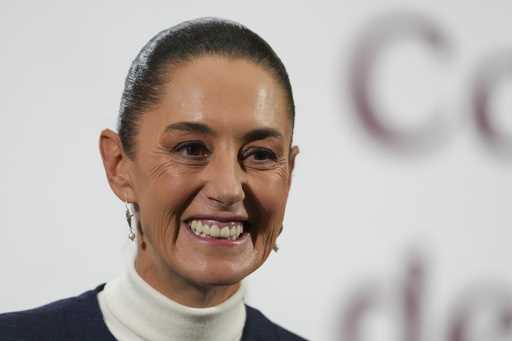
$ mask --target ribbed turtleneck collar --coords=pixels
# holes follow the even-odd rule
[[[125,341],[140,340],[158,341],[162,340],[185,341],[198,341],[215,340],[240,341],[245,322],[246,314],[244,302],[245,289],[243,284],[236,293],[220,305],[204,308],[194,308],[182,305],[168,298],[153,288],[138,275],[132,261],[125,275],[106,284],[104,290],[99,293],[98,298],[101,310],[107,326],[111,332],[117,339]]]

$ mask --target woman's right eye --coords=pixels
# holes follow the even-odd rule
[[[210,152],[206,146],[201,142],[185,142],[181,143],[173,149],[182,156],[186,158],[190,158],[196,160],[202,160],[208,157]]]

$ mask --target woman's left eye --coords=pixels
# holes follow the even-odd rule
[[[257,162],[270,161],[275,161],[277,160],[277,156],[272,150],[264,148],[257,148],[259,149],[254,149],[244,154],[244,159],[253,158],[251,159]]]

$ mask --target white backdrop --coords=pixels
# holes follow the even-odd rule
[[[135,54],[152,35],[183,20],[203,16],[219,16],[242,22],[264,37],[280,54],[290,74],[297,103],[296,142],[301,148],[279,250],[249,281],[248,301],[275,321],[308,338],[316,340],[396,340],[403,331],[412,328],[410,341],[418,341],[420,333],[427,340],[457,341],[446,335],[458,316],[457,307],[468,299],[483,299],[473,305],[468,333],[474,338],[456,340],[512,340],[512,330],[504,313],[500,324],[492,319],[512,307],[507,300],[512,294],[511,238],[512,159],[487,147],[472,118],[471,86],[485,59],[506,56],[504,49],[512,50],[512,4],[509,0],[471,1],[372,1],[300,2],[152,1],[82,2],[59,1],[3,2],[0,6],[0,84],[1,112],[0,135],[0,242],[0,312],[29,308],[88,290],[120,273],[132,251],[123,216],[123,205],[114,198],[106,182],[97,147],[100,129],[114,126],[124,78]],[[444,35],[448,47],[438,54],[416,38],[390,44],[379,56],[371,78],[373,102],[395,128],[409,131],[436,114],[442,139],[433,133],[426,137],[435,142],[428,151],[392,149],[370,136],[359,122],[350,94],[351,63],[365,57],[357,52],[366,31],[384,32],[377,19],[395,13],[423,16]],[[512,76],[495,88],[490,106],[495,122],[505,134],[512,136]],[[350,326],[344,325],[358,298],[378,300],[363,311],[361,337],[350,336]],[[407,275],[408,264],[418,261],[424,275]],[[404,296],[412,310],[402,316]],[[424,311],[415,313],[414,301]]]

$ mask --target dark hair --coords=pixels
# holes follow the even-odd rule
[[[118,130],[124,151],[131,157],[134,155],[135,139],[137,132],[137,124],[142,113],[149,108],[158,103],[162,88],[171,67],[205,55],[217,55],[235,58],[246,58],[251,61],[266,68],[282,86],[286,94],[292,130],[294,125],[295,108],[290,81],[284,65],[268,43],[255,33],[239,23],[215,18],[201,18],[182,23],[160,32],[145,45],[132,63],[125,81],[125,86],[122,96],[119,115]]]

